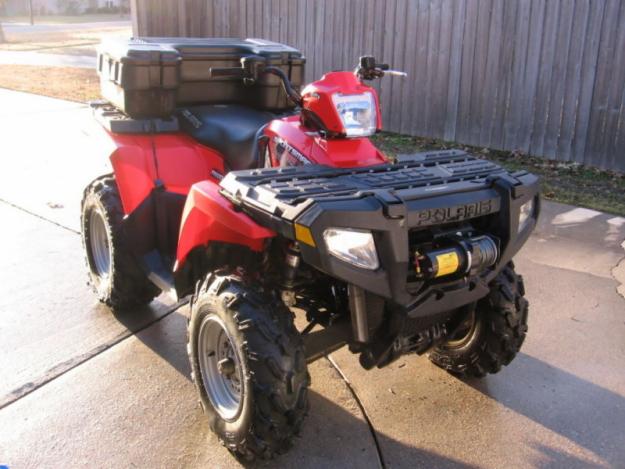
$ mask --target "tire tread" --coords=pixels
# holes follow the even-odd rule
[[[123,310],[148,304],[160,293],[160,289],[149,280],[139,266],[133,256],[125,246],[122,226],[124,215],[116,182],[113,176],[104,176],[94,181],[85,191],[82,203],[82,218],[81,222],[82,230],[82,239],[89,276],[89,283],[98,294],[100,301],[115,310]],[[87,253],[88,221],[87,210],[94,204],[98,204],[102,207],[112,249],[111,256],[111,281],[106,289],[97,288],[96,284]]]
[[[466,350],[459,352],[443,347],[436,347],[429,355],[430,360],[438,366],[454,374],[481,377],[499,372],[502,367],[510,364],[521,348],[527,334],[528,302],[524,297],[525,291],[522,277],[514,272],[514,266],[510,261],[492,282],[489,295],[478,302],[477,309],[485,326],[475,344]]]
[[[223,445],[241,459],[248,461],[258,458],[268,459],[285,452],[292,446],[294,437],[299,433],[308,409],[307,390],[310,380],[305,361],[298,358],[304,353],[302,338],[293,325],[292,314],[279,299],[261,292],[257,287],[247,284],[237,275],[215,275],[209,275],[198,289],[198,294],[194,297],[187,335],[190,340],[199,326],[199,309],[206,302],[222,305],[236,322],[237,330],[246,338],[241,348],[245,353],[254,399],[252,422],[244,436],[222,433],[212,424],[212,430],[216,432]],[[210,404],[205,395],[195,347],[188,348],[194,383],[201,395],[205,406]]]

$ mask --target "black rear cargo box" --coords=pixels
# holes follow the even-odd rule
[[[127,40],[114,40],[105,42],[99,46],[97,66],[103,97],[130,116],[138,118],[153,117],[165,117],[171,114],[176,107],[188,104],[244,104],[262,110],[283,111],[293,107],[276,76],[266,74],[252,86],[245,86],[240,79],[220,77],[210,78],[209,68],[239,67],[242,56],[260,56],[265,58],[268,64],[280,67],[289,77],[294,87],[302,86],[305,58],[298,50],[282,44],[256,39],[208,38],[132,38]]]

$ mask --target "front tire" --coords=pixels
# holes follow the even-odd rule
[[[89,277],[89,282],[98,296],[99,300],[115,310],[124,310],[148,304],[160,293],[160,289],[149,281],[132,254],[125,245],[124,235],[122,227],[124,215],[116,183],[113,177],[107,176],[96,180],[87,188],[82,202],[81,219],[81,228],[83,245]]]
[[[508,365],[515,357],[523,343],[527,332],[528,302],[524,297],[525,291],[522,277],[515,272],[514,265],[510,261],[492,282],[490,292],[486,297],[477,302],[477,305],[468,312],[463,323],[458,326],[456,334],[443,344],[435,348],[429,355],[430,360],[438,366],[454,374],[481,377],[499,372],[502,366]]]
[[[209,274],[193,297],[188,328],[188,349],[193,381],[199,393],[201,404],[207,416],[210,427],[229,450],[242,459],[269,458],[285,452],[292,444],[292,439],[299,431],[308,408],[307,390],[310,380],[307,369],[302,338],[293,325],[293,315],[280,300],[245,282],[238,276]]]

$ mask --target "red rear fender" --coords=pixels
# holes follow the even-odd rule
[[[176,266],[174,270],[178,270],[182,265],[190,251],[197,246],[203,246],[215,241],[246,246],[254,251],[262,251],[265,240],[274,236],[274,232],[259,225],[242,212],[235,211],[233,205],[219,193],[219,185],[207,179],[193,185],[188,195],[182,218],[178,245]]]
[[[223,160],[220,154],[209,148],[201,145],[186,135],[178,133],[177,134],[133,135],[110,134],[116,148],[110,157],[121,197],[124,211],[127,215],[135,210],[154,188],[157,180],[162,183],[167,191],[186,195],[193,183],[212,178],[212,170],[223,174]]]
[[[131,136],[112,134],[113,140],[117,147],[110,156],[125,215],[131,213],[144,200],[154,187],[154,181],[157,179],[150,138],[145,136]]]

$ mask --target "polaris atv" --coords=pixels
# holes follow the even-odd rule
[[[101,301],[118,310],[147,304],[164,290],[191,301],[187,348],[193,379],[210,426],[229,450],[243,458],[268,457],[286,451],[308,411],[307,391],[310,381],[306,365],[346,345],[365,369],[384,366],[405,354],[427,354],[432,362],[450,372],[481,377],[509,364],[522,346],[527,330],[528,308],[522,279],[511,261],[534,229],[539,212],[538,180],[525,171],[511,173],[492,163],[456,150],[426,152],[390,160],[367,139],[382,128],[377,92],[365,82],[391,74],[402,75],[368,57],[362,57],[355,72],[331,72],[299,91],[290,82],[303,60],[284,46],[263,41],[148,39],[134,42],[121,62],[100,56],[103,94],[117,104],[94,103],[94,112],[107,129],[117,149],[111,154],[112,173],[95,180],[85,191],[82,206],[82,233],[90,279]],[[160,56],[145,65],[137,57],[143,48],[158,48]],[[225,47],[235,51],[236,62],[222,66]],[[168,66],[176,68],[169,89],[166,85]],[[298,330],[293,323],[297,314],[306,325]],[[168,62],[163,56],[170,52],[179,59]],[[140,74],[143,66],[159,69]],[[202,85],[213,90],[202,96]],[[148,84],[138,87],[143,75]]]

